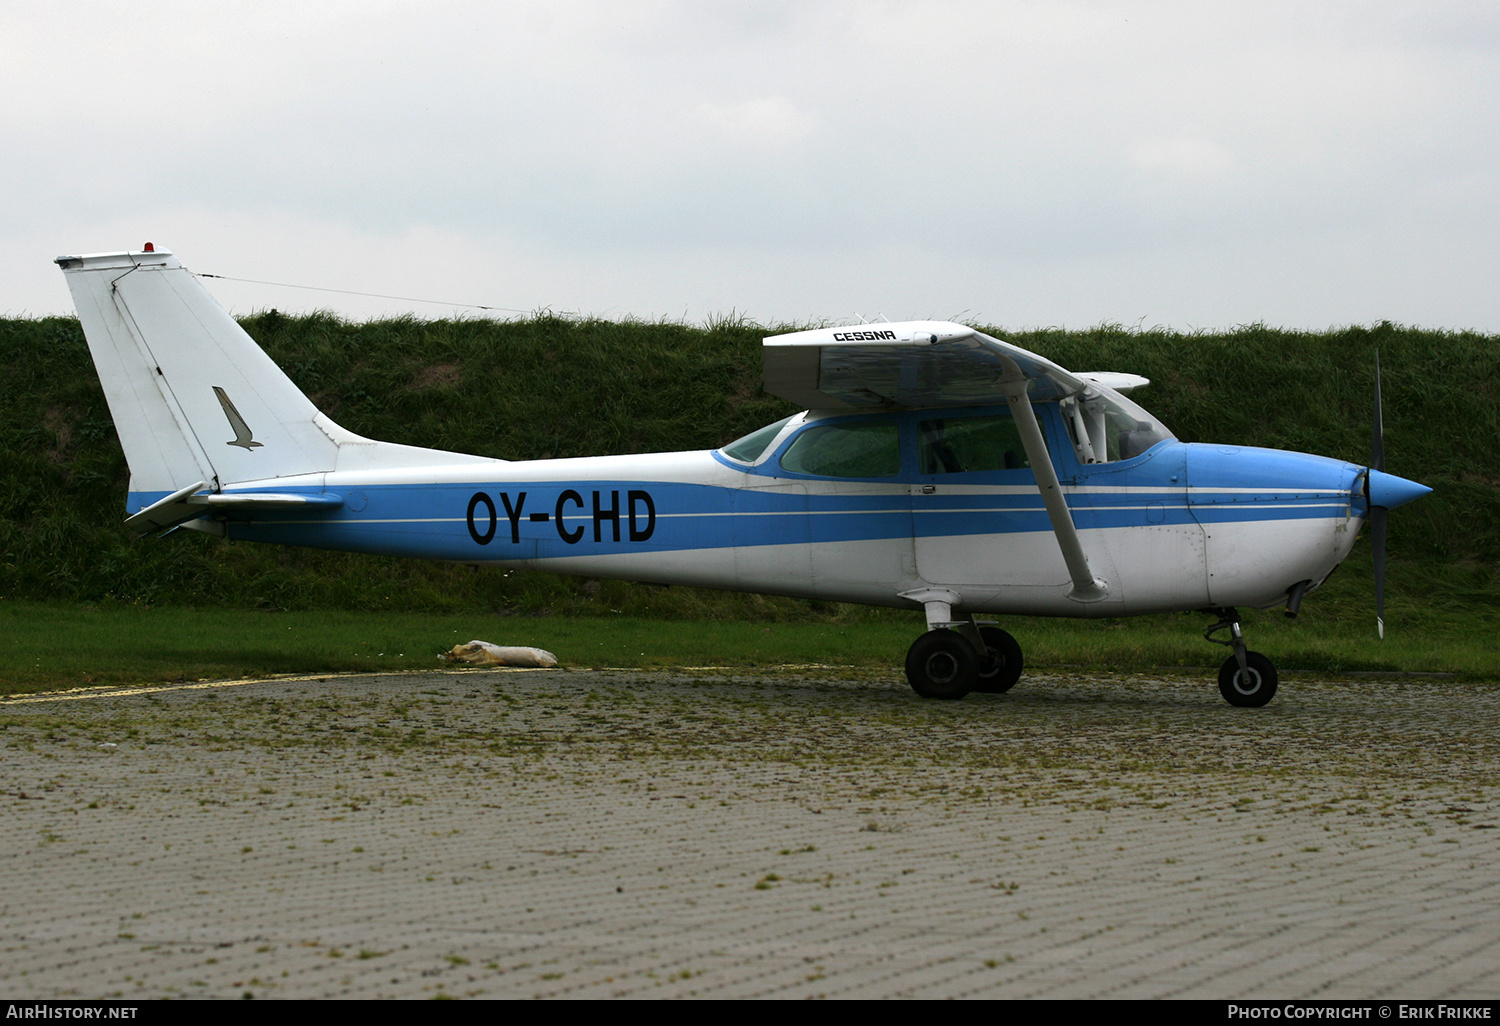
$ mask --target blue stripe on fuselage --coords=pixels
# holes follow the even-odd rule
[[[229,537],[254,541],[461,561],[541,560],[580,555],[672,551],[809,542],[816,544],[922,536],[986,535],[1051,531],[1040,495],[1033,489],[984,485],[982,474],[945,477],[853,482],[802,478],[769,488],[766,475],[746,476],[751,488],[688,483],[617,480],[370,485],[345,489],[347,505],[324,512],[297,511],[225,514]],[[1167,442],[1136,462],[1075,467],[1068,502],[1080,530],[1111,528],[1346,517],[1349,513],[1349,487],[1362,468],[1303,454]],[[936,495],[909,494],[914,483],[940,481]],[[140,509],[161,496],[132,492],[131,507]],[[1177,477],[1185,470],[1188,488]]]

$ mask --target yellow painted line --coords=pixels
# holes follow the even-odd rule
[[[216,690],[263,683],[325,682],[339,679],[407,677],[437,673],[452,675],[499,672],[516,673],[559,671],[573,673],[604,672],[640,673],[661,672],[713,672],[760,673],[782,670],[839,670],[848,668],[830,664],[783,664],[775,666],[591,667],[564,667],[453,666],[422,670],[335,672],[304,675],[143,685],[79,687],[48,692],[20,694],[0,698],[0,706],[136,696],[199,690]]]
[[[23,694],[0,698],[0,706],[134,696],[197,690],[211,690],[266,683],[320,682],[353,677],[368,677],[372,678],[429,675],[433,673],[460,674],[479,672],[531,672],[553,668],[530,667],[477,666],[473,667],[445,667],[427,670],[335,672],[295,676],[274,676],[262,678],[203,681],[188,683],[130,686],[104,686],[73,688],[50,692]]]

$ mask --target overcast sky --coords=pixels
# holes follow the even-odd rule
[[[1219,329],[1250,322],[1311,329],[1382,321],[1500,333],[1500,5],[1491,0],[1175,2],[952,0],[584,0],[37,3],[0,0],[0,315],[71,312],[56,255],[138,248],[149,239],[201,273],[503,308],[698,322],[734,312],[765,324],[942,317],[1011,328],[1122,324]],[[358,318],[394,313],[451,317],[459,307],[210,280],[209,289],[234,311],[327,309]]]

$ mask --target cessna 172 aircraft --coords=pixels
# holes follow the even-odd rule
[[[814,329],[764,339],[765,389],[809,408],[713,451],[509,461],[374,441],[349,432],[324,416],[171,254],[147,244],[143,251],[60,257],[130,467],[127,528],[144,535],[186,528],[228,538],[922,609],[928,628],[909,649],[905,669],[912,688],[930,698],[1010,690],[1022,673],[1023,653],[1011,635],[975,613],[1105,617],[1197,609],[1219,618],[1204,637],[1232,648],[1219,673],[1220,693],[1235,706],[1263,706],[1277,689],[1274,665],[1245,646],[1236,607],[1285,604],[1290,616],[1349,552],[1365,519],[1375,528],[1378,609],[1385,512],[1431,490],[1382,471],[1379,448],[1370,468],[1293,452],[1182,442],[1125,394],[1149,383],[1129,373],[1073,373],[1032,352],[955,323],[920,321]]]

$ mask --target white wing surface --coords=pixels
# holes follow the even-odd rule
[[[1082,392],[1089,384],[1085,379],[1036,354],[963,325],[948,322],[918,321],[815,329],[765,338],[763,347],[765,390],[808,408],[828,410],[951,407],[1002,403],[1017,382],[1027,382],[1029,398],[1042,402]]]

